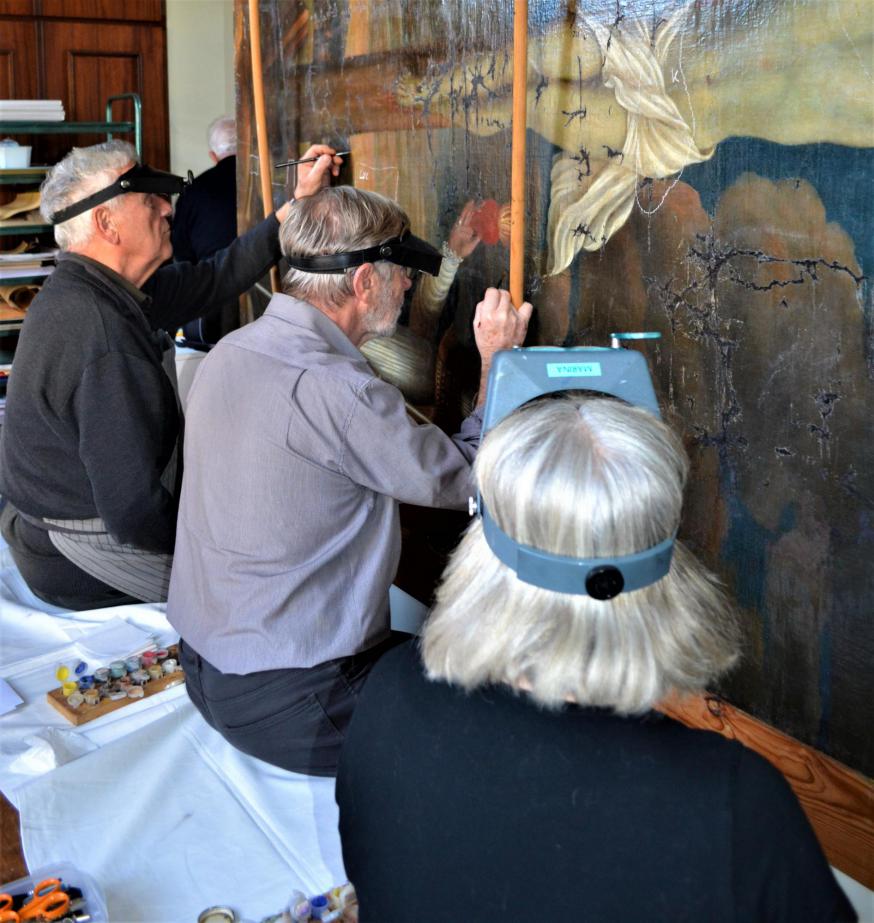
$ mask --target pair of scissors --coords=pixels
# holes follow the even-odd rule
[[[63,916],[69,907],[70,901],[68,894],[61,890],[61,880],[57,878],[49,878],[40,882],[33,890],[31,899],[22,905],[17,912],[11,909],[13,905],[13,897],[7,893],[0,894],[0,923],[29,923],[29,921],[53,921]]]

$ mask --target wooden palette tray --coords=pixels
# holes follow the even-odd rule
[[[84,703],[75,708],[70,706],[60,687],[50,690],[47,694],[47,700],[67,721],[76,726],[81,725],[128,706],[133,705],[186,680],[181,668],[156,679],[151,679],[143,685],[144,695],[142,699],[126,698],[114,700],[103,697],[97,704],[91,705]]]

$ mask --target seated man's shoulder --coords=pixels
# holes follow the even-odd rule
[[[97,279],[85,274],[64,271],[62,263],[46,281],[27,312],[31,327],[42,326],[52,329],[57,335],[80,339],[106,327],[107,319],[116,309],[104,286]]]

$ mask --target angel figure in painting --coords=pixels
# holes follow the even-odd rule
[[[549,274],[564,270],[580,250],[598,250],[625,223],[635,204],[641,180],[675,177],[685,166],[711,158],[719,142],[729,137],[755,137],[783,144],[824,142],[861,147],[874,146],[874,120],[871,106],[874,23],[868,0],[802,0],[790,3],[756,0],[746,3],[686,3],[647,18],[638,17],[639,4],[605,4],[576,13],[576,18],[529,40],[528,127],[562,150],[553,163],[549,224]],[[401,103],[453,119],[463,112],[465,128],[479,135],[492,135],[510,127],[512,59],[508,54],[476,55],[444,73],[400,80],[396,89]]]

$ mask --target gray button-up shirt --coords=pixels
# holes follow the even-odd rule
[[[480,438],[481,418],[476,413],[463,422],[462,433],[450,439],[438,427],[411,423],[399,390],[375,377],[365,358],[331,320],[308,303],[279,294],[259,320],[223,338],[202,363],[190,394],[186,417],[184,474],[167,618],[187,642],[222,672],[243,673],[286,667],[306,667],[368,648],[388,634],[388,590],[396,571],[400,549],[398,501],[429,507],[464,508],[472,491],[470,465]]]

